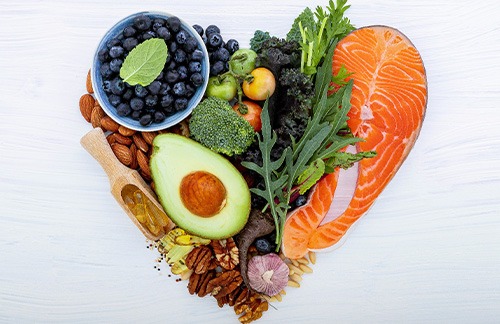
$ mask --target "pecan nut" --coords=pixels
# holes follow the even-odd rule
[[[197,274],[201,274],[206,272],[211,269],[212,257],[212,252],[209,247],[204,246],[200,246],[195,248],[187,255],[186,260],[186,264],[187,268],[193,270]]]
[[[219,240],[214,240],[211,244],[215,253],[215,257],[219,265],[223,268],[227,270],[233,270],[239,263],[239,252],[235,242],[232,237],[227,239]]]
[[[210,293],[218,299],[227,295],[228,295],[236,289],[242,284],[243,280],[240,272],[236,270],[231,270],[229,271],[223,272],[218,276],[209,281],[207,289],[212,292]]]

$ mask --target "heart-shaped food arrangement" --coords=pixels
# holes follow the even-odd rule
[[[372,26],[355,29],[345,14],[348,7],[345,0],[339,0],[326,8],[306,9],[295,19],[288,34],[283,39],[257,29],[250,41],[250,48],[240,49],[238,41],[232,39],[225,42],[217,26],[188,25],[175,16],[156,12],[143,12],[124,19],[108,32],[99,47],[87,81],[87,93],[80,98],[80,109],[85,119],[106,133],[100,132],[105,148],[91,145],[91,136],[81,142],[97,159],[112,151],[126,171],[106,165],[106,159],[99,159],[114,184],[119,182],[117,200],[161,255],[179,281],[186,280],[189,293],[201,296],[213,296],[220,307],[226,304],[234,308],[240,322],[247,323],[260,318],[271,302],[281,301],[287,287],[299,287],[303,274],[312,272],[317,252],[337,247],[358,219],[366,213],[403,163],[417,139],[425,113],[427,98],[426,75],[421,57],[409,39],[396,29],[385,26]],[[331,218],[340,170],[357,167],[357,177],[353,195],[345,210]]]

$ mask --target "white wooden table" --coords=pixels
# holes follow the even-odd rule
[[[284,36],[296,15],[306,6],[327,5],[327,1],[228,1],[69,1],[1,0],[0,9],[0,323],[34,322],[123,323],[167,322],[172,323],[236,323],[236,317],[230,308],[219,309],[212,298],[202,299],[188,295],[185,282],[177,283],[163,264],[157,272],[154,252],[147,249],[141,233],[131,223],[111,196],[106,176],[99,166],[79,145],[79,139],[91,128],[79,114],[78,99],[85,91],[85,79],[95,48],[102,34],[118,20],[131,13],[146,10],[161,10],[177,14],[192,24],[220,26],[224,39],[236,38],[246,47],[255,29],[269,30],[273,35]],[[379,24],[397,27],[411,39],[420,51],[426,65],[429,85],[428,109],[421,134],[412,152],[396,176],[341,248],[331,253],[319,255],[314,274],[305,277],[300,289],[290,289],[282,302],[265,314],[260,323],[327,323],[400,322],[498,323],[500,314],[500,8],[496,0],[478,2],[441,0],[398,1],[390,0],[351,0],[348,15],[356,26]]]

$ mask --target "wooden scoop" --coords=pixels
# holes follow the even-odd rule
[[[141,231],[147,239],[155,241],[159,239],[175,226],[163,210],[162,206],[158,202],[152,189],[143,179],[136,170],[132,170],[121,163],[116,157],[107,141],[104,133],[101,128],[95,128],[81,138],[81,144],[99,163],[106,173],[110,181],[111,193],[133,222]]]

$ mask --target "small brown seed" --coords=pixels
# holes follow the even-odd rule
[[[147,144],[152,145],[152,143],[154,139],[158,133],[156,132],[142,132],[141,134],[144,139],[145,140]]]
[[[124,136],[119,133],[114,133],[114,134],[116,141],[117,142],[126,146],[130,146],[133,142],[131,138],[129,137]]]
[[[147,143],[144,139],[140,134],[137,133],[132,136],[132,138],[133,140],[138,149],[144,152],[145,153],[147,153],[149,149],[149,147]]]
[[[121,135],[126,136],[131,136],[137,131],[128,128],[124,126],[119,126],[118,131]]]
[[[111,145],[111,147],[115,155],[121,163],[127,166],[131,164],[132,160],[131,159],[131,155],[130,150],[127,146],[117,143],[115,143]]]
[[[95,100],[93,96],[89,94],[85,94],[80,97],[79,105],[81,114],[87,122],[91,122],[91,116],[92,112],[95,102]]]
[[[97,105],[95,105],[92,111],[90,122],[94,128],[102,126],[101,125],[101,120],[105,115],[105,114],[101,107]]]
[[[86,86],[87,92],[91,94],[94,93],[91,80],[91,70],[89,69],[87,76],[86,82]]]
[[[104,116],[101,120],[101,127],[105,130],[107,130],[113,132],[117,132],[120,125],[108,116]]]
[[[137,153],[137,149],[136,145],[132,143],[130,147],[131,157],[132,161],[130,165],[128,166],[132,169],[136,169],[138,168]]]
[[[150,179],[151,175],[149,167],[149,160],[145,154],[142,151],[138,150],[137,151],[137,160],[140,168]]]

